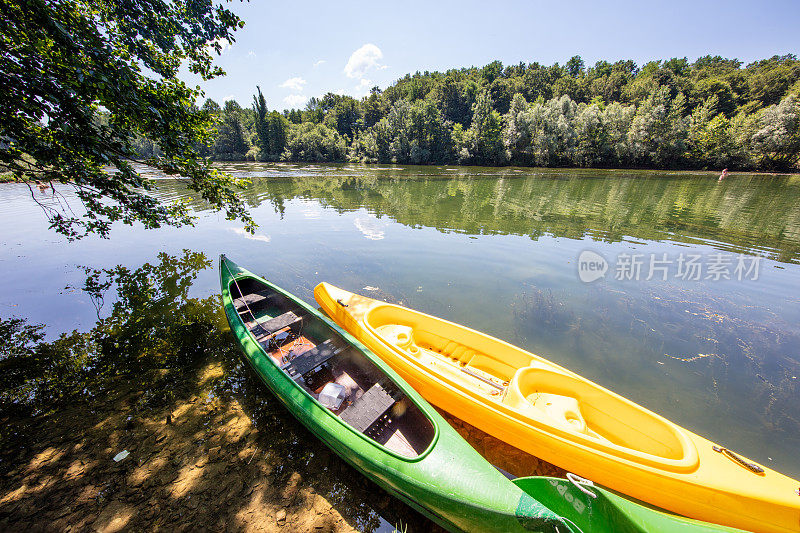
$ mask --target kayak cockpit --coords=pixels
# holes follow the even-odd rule
[[[699,461],[697,450],[688,435],[681,428],[644,408],[564,369],[512,346],[469,329],[407,309],[380,303],[370,308],[364,317],[365,324],[391,349],[433,373],[442,381],[480,398],[494,409],[504,410],[513,418],[588,447],[638,463],[670,471],[691,471],[697,468]]]
[[[242,277],[230,284],[229,291],[235,309],[243,323],[269,358],[301,388],[335,414],[347,425],[400,456],[414,458],[425,452],[433,441],[435,430],[433,424],[388,376],[326,323],[305,310],[292,299],[254,278]]]

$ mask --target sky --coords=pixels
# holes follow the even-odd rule
[[[236,0],[226,5],[244,21],[246,26],[235,33],[235,40],[216,61],[228,75],[206,82],[186,75],[185,80],[198,85],[219,104],[232,97],[244,106],[250,106],[258,84],[266,97],[268,109],[302,108],[310,97],[332,92],[362,97],[374,86],[384,88],[408,73],[484,65],[496,59],[508,64],[538,62],[545,65],[566,62],[571,56],[580,55],[589,67],[599,60],[633,59],[639,66],[651,60],[686,57],[691,61],[707,54],[739,59],[745,63],[788,53],[800,54],[800,0],[720,1],[693,0],[651,1],[474,1],[380,2],[332,1],[320,2],[298,1],[279,3],[256,0],[243,3]]]

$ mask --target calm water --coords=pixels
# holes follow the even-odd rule
[[[256,235],[247,235],[239,225],[193,201],[199,220],[195,228],[149,230],[116,226],[110,240],[91,238],[71,244],[47,230],[47,222],[23,185],[0,185],[0,227],[4,228],[0,253],[0,314],[47,324],[50,337],[75,329],[88,330],[96,320],[95,309],[83,293],[65,287],[82,285],[84,276],[78,265],[102,268],[122,264],[132,268],[155,259],[158,252],[199,251],[214,259],[221,252],[313,303],[312,288],[323,279],[355,291],[393,301],[485,331],[551,359],[707,437],[788,474],[800,476],[800,384],[800,178],[735,175],[720,184],[711,175],[624,171],[564,171],[431,167],[385,167],[234,164],[223,168],[254,180],[245,196],[260,227]],[[578,278],[578,256],[587,249],[603,257],[609,265],[605,277],[588,284]],[[211,268],[200,273],[192,290],[199,297],[219,292],[217,273]],[[677,278],[679,260],[695,256],[702,269],[700,280]],[[164,179],[158,193],[167,200],[189,197],[176,182]],[[714,263],[734,279],[706,279]],[[642,262],[639,280],[624,261]],[[648,281],[651,254],[662,262]]]

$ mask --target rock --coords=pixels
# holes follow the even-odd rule
[[[302,476],[298,472],[294,472],[291,476],[288,483],[284,488],[282,494],[282,498],[285,506],[291,505],[295,498],[299,490],[299,485],[302,479]]]
[[[210,448],[208,452],[208,459],[211,461],[215,461],[220,458],[221,452],[221,447],[219,446],[215,446],[211,448]]]
[[[277,524],[282,526],[285,522],[287,513],[285,509],[281,509],[276,512],[275,517]]]

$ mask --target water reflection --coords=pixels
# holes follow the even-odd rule
[[[594,311],[588,313],[552,293],[531,287],[515,300],[515,323],[517,335],[536,351],[575,353],[588,365],[600,370],[599,381],[608,383],[626,378],[617,374],[622,367],[636,385],[634,395],[655,403],[682,403],[686,409],[711,403],[718,406],[724,415],[723,424],[736,420],[749,421],[748,433],[780,435],[790,438],[800,433],[800,422],[797,418],[796,402],[800,395],[800,384],[796,376],[797,360],[793,359],[800,351],[800,333],[792,329],[768,308],[756,304],[742,308],[729,300],[691,287],[667,293],[650,289],[641,293],[620,293],[612,288],[596,286],[581,304]],[[664,387],[669,372],[678,371],[681,367],[691,369],[692,378],[687,385]],[[602,359],[611,352],[619,362],[612,370]],[[655,373],[644,370],[654,364],[662,366],[663,372]]]
[[[754,252],[782,262],[800,263],[800,176],[780,177],[742,174],[720,183],[704,175],[650,172],[571,170],[468,169],[455,172],[437,167],[404,168],[390,173],[367,167],[337,167],[313,168],[298,166],[267,167],[261,170],[232,165],[227,170],[253,179],[253,184],[243,193],[253,208],[269,201],[277,212],[284,213],[286,201],[297,198],[312,199],[341,212],[365,208],[379,218],[385,215],[404,225],[475,234],[529,235],[534,240],[543,235],[610,242],[626,240],[667,240],[685,243],[704,243],[731,252]],[[169,197],[184,195],[167,185],[160,192]],[[193,206],[204,209],[199,201]]]
[[[431,523],[360,476],[292,418],[242,361],[216,295],[203,298],[189,297],[189,290],[200,272],[212,266],[205,254],[184,250],[181,255],[158,254],[158,261],[133,269],[122,266],[104,269],[83,268],[87,276],[81,290],[95,303],[99,320],[90,332],[73,332],[45,342],[41,326],[27,324],[24,319],[0,319],[0,411],[3,421],[0,436],[0,517],[11,517],[4,526],[16,530],[29,520],[34,524],[61,524],[55,529],[121,526],[146,530],[155,524],[207,526],[243,530],[275,517],[262,515],[270,508],[273,515],[283,507],[286,526],[301,529],[335,528],[341,518],[360,531],[390,531],[392,524],[410,524],[414,530],[431,530]],[[132,456],[117,466],[110,458],[124,448]]]

